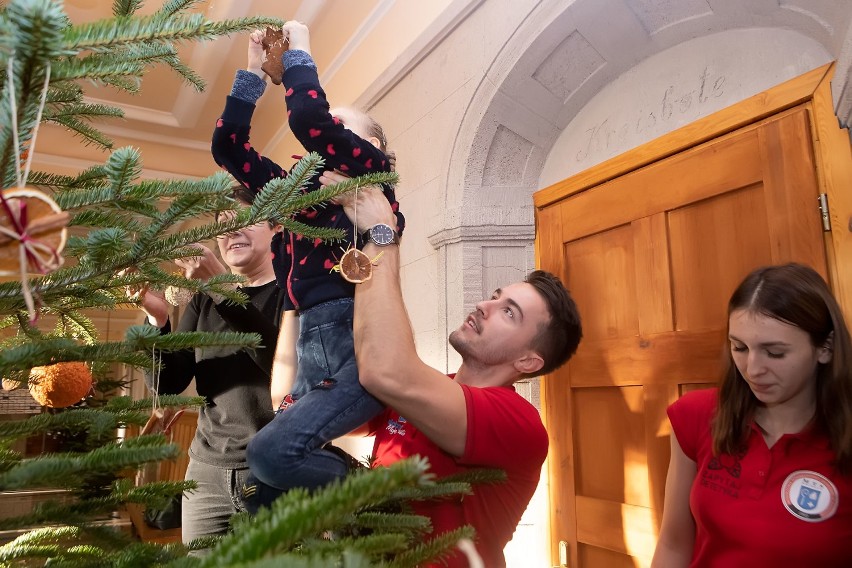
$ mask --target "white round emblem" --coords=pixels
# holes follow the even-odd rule
[[[839,496],[836,486],[825,476],[817,472],[806,470],[800,470],[790,474],[782,484],[781,499],[786,509],[793,515],[802,520],[810,522],[819,522],[827,520],[835,514],[839,503]]]

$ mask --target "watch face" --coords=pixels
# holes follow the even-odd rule
[[[383,224],[378,224],[370,229],[370,239],[376,244],[380,246],[384,246],[394,242],[394,231],[390,226]]]

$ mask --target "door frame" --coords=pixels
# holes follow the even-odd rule
[[[554,208],[547,207],[565,198],[780,113],[797,105],[804,105],[809,114],[819,193],[826,194],[828,201],[830,230],[824,233],[827,262],[830,284],[841,306],[847,321],[852,322],[852,149],[849,132],[839,127],[831,94],[831,83],[836,63],[830,63],[753,96],[622,154],[537,192],[533,195],[536,218],[535,255],[539,266],[544,252],[561,249],[560,231],[551,230],[561,222]],[[557,541],[550,537],[552,566],[561,566],[560,561],[568,561],[572,567],[576,565],[576,551],[571,551],[565,559]],[[546,389],[542,389],[542,408],[545,424],[549,423],[547,412],[559,407],[559,401],[546,401]],[[554,526],[559,497],[551,494],[549,499],[550,509],[550,527]],[[553,476],[560,468],[549,460],[548,473]],[[558,438],[561,433],[551,432],[551,437]]]

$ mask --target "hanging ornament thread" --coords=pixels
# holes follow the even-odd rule
[[[35,302],[28,278],[28,271],[44,274],[58,268],[63,262],[60,253],[65,244],[69,216],[49,197],[39,190],[25,188],[32,162],[35,144],[49,87],[51,70],[49,61],[46,67],[44,82],[31,137],[26,148],[21,148],[17,120],[17,106],[14,76],[14,53],[7,60],[7,78],[12,120],[11,125],[14,146],[15,168],[18,187],[0,191],[0,274],[19,274],[22,290],[30,321],[36,320]],[[17,271],[3,265],[3,258],[11,255],[2,253],[7,248],[13,250],[11,257],[16,257]],[[21,163],[22,155],[25,161],[23,169]]]
[[[383,253],[379,253],[375,258],[370,259],[368,255],[356,247],[357,239],[357,206],[358,188],[354,188],[353,215],[353,238],[352,243],[344,252],[338,264],[330,270],[339,272],[346,281],[356,284],[365,282],[372,277],[372,269]]]

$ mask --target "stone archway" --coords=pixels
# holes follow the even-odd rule
[[[447,175],[445,212],[429,230],[429,241],[439,254],[439,278],[446,283],[445,298],[463,298],[446,304],[443,321],[457,322],[485,293],[509,279],[516,279],[533,267],[534,225],[531,194],[541,187],[542,171],[559,137],[585,107],[618,78],[654,56],[696,38],[755,27],[797,34],[840,63],[835,79],[837,109],[852,116],[852,88],[847,85],[852,57],[852,11],[844,0],[821,3],[817,8],[802,0],[683,0],[676,3],[641,0],[563,0],[537,2],[525,16],[513,16],[520,22],[498,52],[471,99],[455,139]],[[755,93],[732,91],[723,107]],[[782,60],[763,62],[767,69],[788,64]],[[620,97],[627,106],[633,103],[630,91]],[[662,57],[660,65],[678,64]],[[655,138],[667,130],[648,132]],[[814,60],[812,68],[826,62]],[[631,88],[643,88],[640,80]]]

